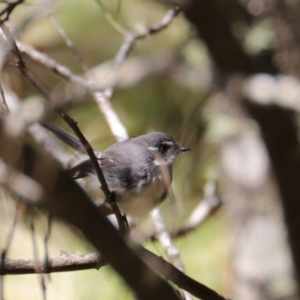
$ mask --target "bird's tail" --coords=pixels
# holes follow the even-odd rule
[[[70,146],[74,149],[83,153],[86,154],[86,152],[82,144],[79,139],[63,129],[53,124],[42,122],[41,125],[50,131],[58,138],[65,143]]]

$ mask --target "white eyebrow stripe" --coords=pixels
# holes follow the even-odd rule
[[[159,149],[157,147],[149,146],[148,149],[150,151],[156,151]]]
[[[171,141],[164,141],[161,143],[172,146],[173,144],[173,142]]]

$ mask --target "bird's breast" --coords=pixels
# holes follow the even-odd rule
[[[117,195],[117,200],[121,211],[126,214],[132,217],[138,218],[144,216],[149,213],[150,213],[152,209],[165,199],[168,193],[168,186],[159,176],[150,183],[142,187],[136,192],[127,192]]]
[[[110,178],[106,178],[108,186],[111,191],[116,193],[116,199],[120,209],[123,213],[132,217],[139,218],[151,212],[151,210],[166,198],[170,184],[170,178],[165,175],[164,172],[159,172],[154,175],[152,179],[146,178],[139,178],[132,190],[126,188],[116,177]],[[90,176],[85,177],[84,179],[80,179],[80,182],[89,195],[98,203],[104,202],[105,196],[100,188],[100,184],[96,175],[91,173]]]

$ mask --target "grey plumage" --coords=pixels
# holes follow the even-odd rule
[[[170,136],[164,133],[158,132],[154,132],[114,144],[102,153],[95,150],[100,165],[109,188],[113,192],[115,192],[117,202],[122,212],[133,217],[139,217],[148,213],[167,196],[168,190],[172,180],[172,168],[180,152],[187,151],[189,148],[182,147]],[[94,198],[101,198],[100,184],[95,173],[91,160],[87,159],[69,169],[69,172],[74,179],[83,179],[86,190]],[[65,131],[51,124],[42,124],[59,138],[72,147],[82,152],[82,146],[79,140]]]

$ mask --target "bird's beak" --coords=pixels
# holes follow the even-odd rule
[[[190,148],[186,147],[181,147],[180,150],[180,152],[185,152],[190,150]]]

